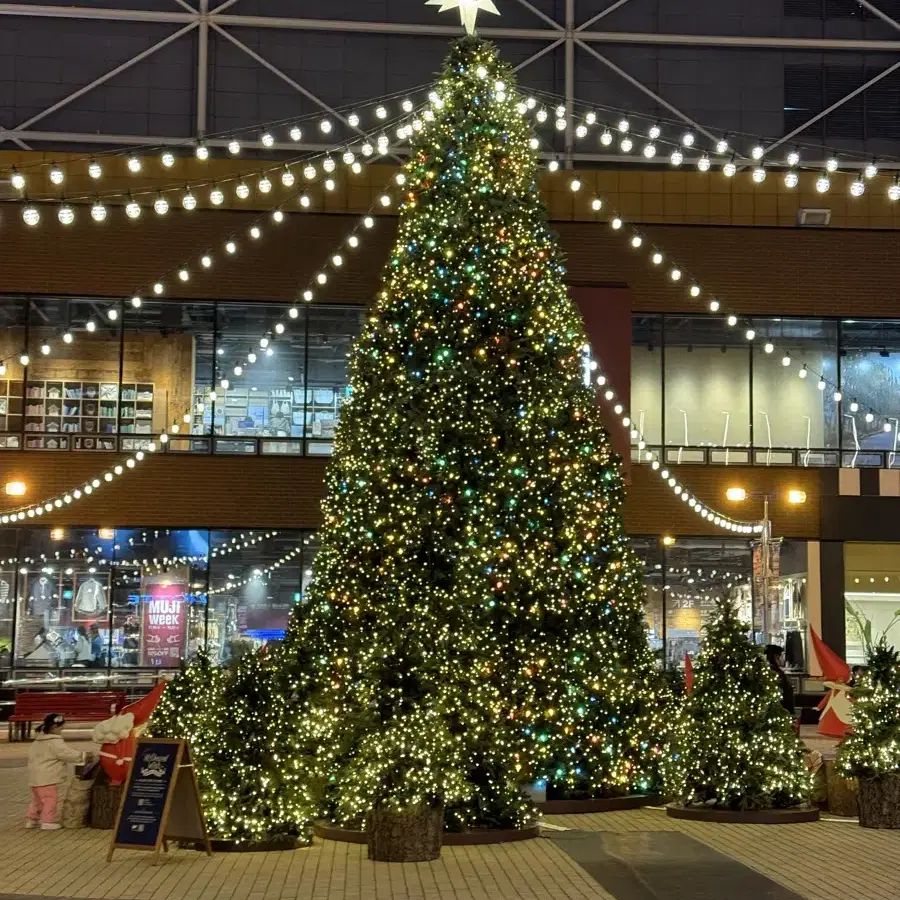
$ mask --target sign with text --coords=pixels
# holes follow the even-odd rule
[[[111,859],[115,849],[150,850],[159,855],[160,847],[167,850],[167,841],[173,839],[204,842],[208,854],[211,852],[201,808],[198,788],[188,748],[184,741],[164,739],[146,739],[138,742],[123,794],[107,859]]]
[[[185,598],[187,585],[181,578],[173,578],[171,572],[164,579],[154,578],[146,579],[142,586],[142,594],[146,595],[142,603],[142,621],[141,654],[143,666],[154,667],[174,666],[181,657],[185,640],[186,620],[188,605]]]

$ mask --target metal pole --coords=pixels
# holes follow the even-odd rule
[[[566,168],[572,169],[572,155],[574,148],[574,126],[575,80],[575,41],[574,37],[575,19],[575,0],[566,0],[565,7],[565,101],[567,120],[565,134],[565,154]]]
[[[201,16],[198,35],[197,76],[196,133],[198,138],[203,137],[207,129],[208,72],[209,6],[209,0],[200,0],[200,12]]]

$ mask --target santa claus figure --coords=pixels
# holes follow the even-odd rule
[[[824,684],[828,692],[816,708],[820,710],[820,717],[817,730],[820,735],[843,739],[852,729],[852,702],[849,694],[851,675],[851,667],[825,644],[812,627],[810,631],[816,655],[825,677]]]
[[[101,743],[100,764],[112,784],[122,784],[126,780],[130,764],[133,759],[137,740],[145,730],[151,716],[165,688],[165,682],[161,682],[143,698],[123,708],[119,714],[98,724],[93,731],[92,738],[95,743]]]

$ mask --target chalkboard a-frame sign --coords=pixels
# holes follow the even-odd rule
[[[208,856],[212,854],[202,810],[199,792],[188,746],[184,740],[146,739],[138,741],[134,757],[124,789],[107,859],[111,861],[114,849],[152,850],[158,863],[161,848],[167,852],[169,840],[203,842]]]

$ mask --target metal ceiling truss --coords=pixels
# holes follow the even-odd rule
[[[0,17],[96,20],[111,22],[142,22],[173,25],[173,33],[14,127],[0,127],[0,143],[11,142],[29,150],[29,142],[118,146],[165,145],[184,144],[184,138],[47,131],[33,128],[37,123],[174,42],[197,31],[196,72],[196,104],[193,127],[194,138],[202,138],[208,132],[209,58],[209,37],[211,29],[328,114],[347,124],[346,119],[333,107],[230,33],[229,27],[363,34],[454,37],[460,34],[458,27],[441,24],[415,24],[242,15],[232,9],[241,0],[192,0],[172,0],[179,9],[152,11],[0,2]],[[597,45],[624,45],[826,51],[900,54],[900,40],[883,40],[680,34],[596,30],[597,23],[632,0],[616,0],[581,24],[576,24],[576,0],[564,0],[563,22],[558,22],[527,0],[514,0],[538,19],[534,28],[481,27],[480,32],[484,37],[508,40],[547,41],[546,45],[515,68],[519,71],[562,46],[564,53],[565,102],[570,123],[565,135],[565,158],[567,163],[611,160],[610,155],[575,152],[573,117],[575,106],[575,49],[591,57],[679,119],[711,139],[717,136],[602,54]],[[899,61],[770,146],[773,148],[793,138],[900,67]],[[872,0],[856,0],[867,10],[900,33],[900,23],[883,13]],[[324,144],[286,145],[286,149],[319,151]],[[210,140],[211,146],[227,142]]]

